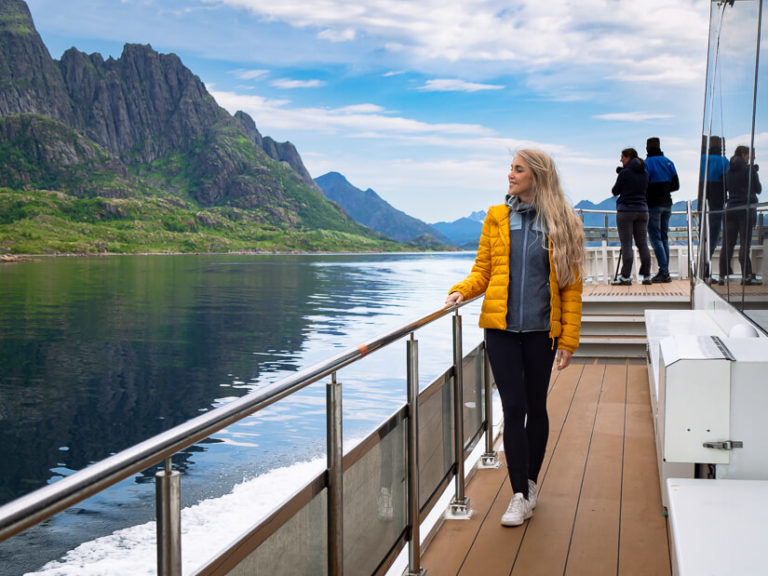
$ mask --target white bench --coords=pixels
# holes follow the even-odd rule
[[[768,480],[719,480],[676,478],[668,478],[667,483],[669,498],[669,522],[671,530],[671,548],[673,575],[678,576],[765,576],[768,572]]]

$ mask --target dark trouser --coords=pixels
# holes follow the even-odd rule
[[[709,204],[709,216],[708,220],[709,228],[709,255],[711,259],[714,254],[718,241],[722,225],[725,194],[723,184],[719,182],[710,183],[707,195],[707,199]]]
[[[665,276],[669,275],[669,254],[668,231],[672,208],[671,206],[655,206],[649,208],[648,234],[650,242],[655,254],[659,267],[659,272]]]
[[[514,492],[528,495],[528,479],[537,481],[545,453],[549,430],[549,423],[546,407],[547,393],[556,351],[547,332],[510,332],[488,329],[485,336],[490,364],[501,400],[504,416],[503,442],[510,481]]]
[[[644,277],[650,276],[651,258],[647,242],[648,212],[624,211],[617,211],[616,221],[621,247],[622,264],[621,273],[622,278],[630,278],[633,261],[632,238],[639,251],[641,263],[639,274]]]
[[[742,272],[743,280],[752,276],[752,267],[749,252],[751,241],[751,234],[756,222],[756,211],[745,206],[730,209],[724,214],[725,225],[723,242],[720,254],[719,270],[721,279],[731,272],[730,264],[737,238],[740,244],[738,257]]]

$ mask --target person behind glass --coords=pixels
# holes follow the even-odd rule
[[[620,274],[613,283],[619,285],[632,285],[631,273],[633,260],[632,238],[639,251],[641,263],[639,274],[643,277],[642,283],[648,285],[653,282],[650,275],[651,265],[650,251],[647,244],[648,210],[646,195],[649,177],[643,161],[634,148],[625,148],[621,154],[622,168],[618,169],[618,174],[616,182],[612,189],[612,195],[618,196],[616,204],[616,223],[621,246],[622,265]]]
[[[490,365],[501,400],[504,418],[503,443],[513,496],[500,522],[506,526],[518,526],[532,515],[538,499],[538,476],[543,462],[549,431],[546,401],[553,363],[559,371],[568,366],[579,343],[582,303],[581,299],[585,244],[581,220],[565,199],[553,160],[544,151],[520,150],[514,157],[509,175],[506,203],[489,208],[482,230],[476,257],[470,274],[451,288],[445,304],[452,305],[485,294],[479,324],[485,331],[485,339]]]
[[[752,231],[756,222],[756,210],[754,206],[758,203],[758,195],[762,191],[756,165],[750,165],[750,151],[747,146],[739,145],[735,150],[729,162],[729,169],[726,175],[727,202],[724,217],[725,222],[724,237],[720,255],[718,284],[723,285],[729,273],[731,260],[737,239],[740,244],[738,259],[742,268],[742,284],[751,285],[763,284],[753,275],[750,253]]]
[[[660,147],[660,139],[656,137],[647,138],[645,163],[649,177],[649,181],[646,196],[649,217],[647,230],[651,245],[654,251],[659,267],[659,271],[652,279],[652,283],[668,283],[672,281],[669,271],[669,252],[668,232],[673,203],[671,193],[679,189],[679,178],[674,163],[664,155]]]
[[[710,136],[708,154],[702,158],[701,169],[701,180],[706,179],[706,200],[708,204],[709,214],[708,218],[709,232],[708,238],[709,244],[709,255],[710,261],[714,254],[717,244],[722,224],[722,218],[726,194],[726,175],[729,169],[729,160],[723,155],[722,140],[719,136]],[[699,203],[699,210],[702,205],[702,196],[700,192]]]

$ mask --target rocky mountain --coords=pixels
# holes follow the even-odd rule
[[[259,132],[253,119],[246,113],[242,111],[237,111],[234,116],[238,119],[245,130],[247,135],[271,158],[276,161],[285,163],[299,175],[303,183],[316,190],[320,191],[319,187],[312,178],[305,166],[297,150],[293,144],[289,142],[278,143],[269,136],[263,137]]]
[[[296,148],[289,142],[280,143],[260,134],[253,119],[242,111],[233,116],[217,104],[203,84],[174,54],[159,54],[148,45],[126,44],[119,59],[105,59],[99,54],[86,54],[71,47],[57,62],[50,55],[35,28],[28,7],[23,0],[1,0],[0,5],[0,186],[16,190],[53,190],[82,197],[132,198],[153,195],[174,198],[189,208],[227,207],[238,210],[236,217],[286,230],[326,230],[380,239],[355,222],[325,198],[308,173]]]
[[[483,222],[486,215],[485,211],[477,211],[472,213],[469,217],[463,217],[452,222],[438,222],[431,225],[442,233],[462,249],[469,250],[473,250],[477,249],[482,229]]]
[[[315,181],[328,199],[337,203],[356,221],[397,241],[414,243],[420,246],[433,248],[440,244],[453,246],[454,242],[432,226],[393,207],[370,188],[364,191],[355,187],[339,172],[330,172],[319,177]]]
[[[3,0],[0,4],[0,118],[16,113],[33,113],[48,117],[71,125],[75,118],[71,102],[65,88],[63,78],[57,63],[53,60],[34,27],[28,7],[22,0]]]

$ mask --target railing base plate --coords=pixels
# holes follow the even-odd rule
[[[470,506],[470,499],[465,497],[463,501],[458,501],[454,498],[450,504],[444,515],[446,519],[470,519],[473,513],[473,511]]]
[[[498,453],[495,451],[491,452],[487,452],[482,455],[477,467],[481,469],[498,469],[500,466],[500,461],[498,458]]]

